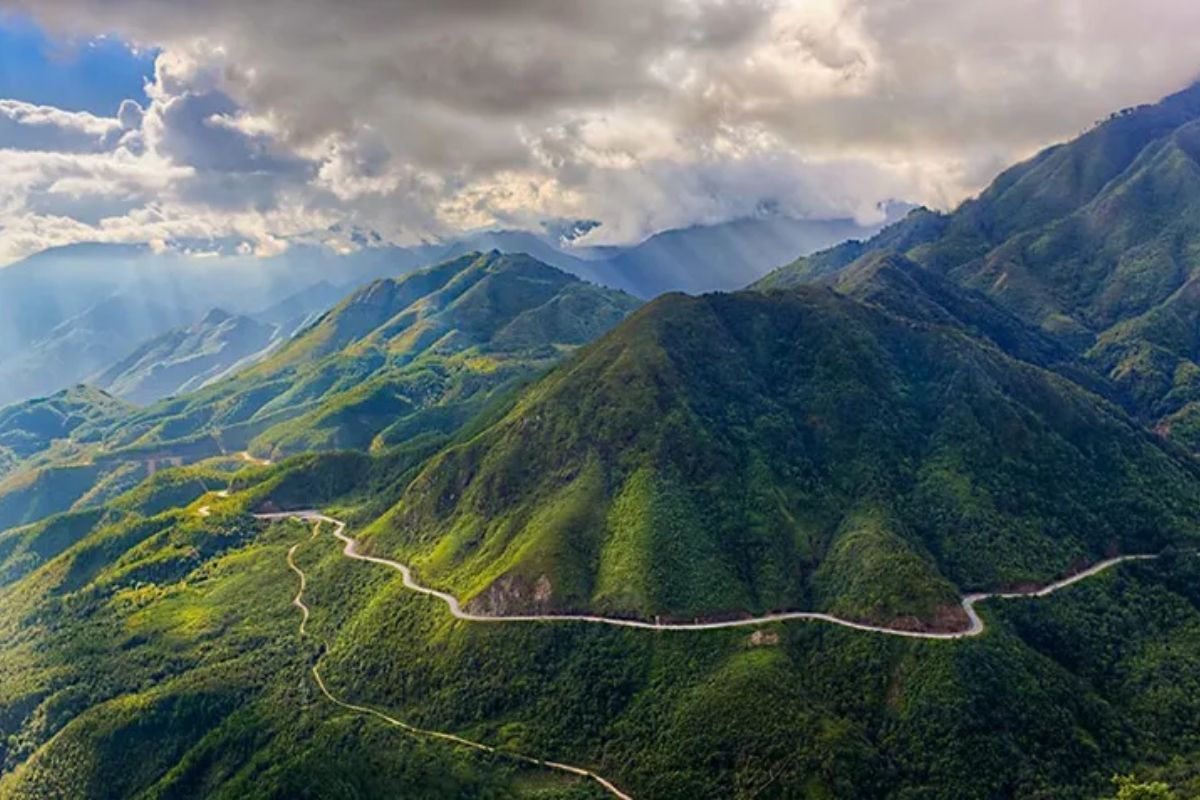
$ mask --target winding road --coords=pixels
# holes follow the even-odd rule
[[[443,601],[456,619],[481,623],[542,623],[579,622],[658,631],[698,631],[753,626],[792,620],[819,621],[861,631],[917,639],[954,640],[977,636],[984,632],[985,624],[976,611],[976,605],[984,600],[1044,597],[1125,562],[1157,559],[1158,555],[1150,554],[1121,556],[1102,561],[1078,573],[1040,588],[1017,592],[974,593],[963,597],[961,604],[969,619],[969,627],[957,632],[922,632],[869,625],[818,612],[781,612],[748,618],[713,622],[665,623],[587,615],[533,615],[491,616],[465,612],[455,596],[418,584],[408,566],[393,560],[358,553],[356,541],[346,534],[346,523],[313,510],[253,515],[258,519],[271,522],[293,519],[314,524],[312,538],[317,538],[322,523],[332,526],[333,535],[344,544],[342,554],[351,559],[385,566],[401,573],[404,584],[410,590]],[[512,752],[446,732],[419,728],[371,707],[350,703],[336,696],[325,683],[318,661],[311,669],[315,683],[327,700],[343,709],[370,716],[409,733],[508,758],[523,763],[590,779],[618,800],[634,800],[609,780],[589,769]],[[299,588],[292,602],[300,611],[299,635],[306,638],[310,611],[304,600],[308,578],[295,562],[295,555],[303,543],[297,543],[287,551],[287,566],[299,577]],[[209,516],[209,506],[198,508],[200,516]],[[229,497],[228,492],[219,492],[218,497]]]
[[[455,618],[476,623],[546,623],[579,622],[658,631],[698,631],[757,626],[770,623],[796,620],[819,621],[861,631],[916,639],[953,640],[975,637],[985,632],[985,624],[976,610],[976,604],[991,599],[1010,599],[1044,597],[1125,562],[1157,559],[1157,554],[1127,555],[1105,560],[1069,577],[1036,589],[1012,592],[974,593],[962,598],[961,605],[969,620],[968,627],[958,632],[927,632],[877,626],[845,619],[827,613],[792,611],[721,621],[682,623],[649,621],[589,615],[563,614],[537,615],[483,615],[464,611],[455,596],[422,585],[415,580],[409,567],[397,561],[361,554],[357,548],[357,542],[346,534],[344,522],[312,510],[299,511],[254,515],[259,519],[267,521],[294,519],[315,523],[327,523],[333,526],[333,535],[344,544],[343,554],[352,559],[385,566],[400,572],[405,586],[415,592],[435,598],[445,603]]]
[[[249,451],[242,451],[238,454],[242,460],[257,466],[271,466],[273,462],[268,459],[259,458],[254,456]]]
[[[320,672],[318,662],[311,670],[314,679],[322,694],[332,703],[344,709],[374,717],[392,726],[411,734],[447,742],[486,753],[500,755],[522,763],[566,773],[579,777],[591,779],[618,800],[634,800],[631,796],[623,792],[610,781],[592,770],[563,763],[541,759],[501,749],[450,733],[419,728],[373,708],[350,703],[339,698],[330,691]],[[290,548],[287,554],[288,567],[299,576],[299,591],[291,603],[301,611],[301,620],[298,631],[301,637],[307,636],[306,627],[310,617],[310,610],[304,601],[304,593],[307,587],[307,576],[296,564],[295,555],[302,543],[297,543]],[[313,538],[318,534],[320,522],[329,521],[329,518],[303,518],[314,522]],[[272,515],[264,515],[259,518],[269,519],[278,518]]]

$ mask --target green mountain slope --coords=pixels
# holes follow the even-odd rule
[[[964,287],[981,292],[1071,349],[1080,365],[1107,377],[1115,396],[1146,423],[1194,448],[1200,443],[1200,410],[1197,383],[1200,329],[1193,324],[1200,295],[1194,288],[1200,269],[1200,85],[1156,103],[1121,112],[1074,141],[1050,149],[1002,174],[988,189],[947,217],[915,219],[916,213],[867,242],[845,245],[784,267],[756,284],[756,288],[787,287],[817,280],[871,255],[893,250]]]
[[[119,397],[143,405],[174,395],[196,389],[260,355],[276,340],[277,328],[241,315],[231,315],[220,310],[212,310],[196,325],[173,330],[140,345],[135,351],[93,378],[93,383]]]
[[[776,293],[661,298],[531,388],[508,415],[476,437],[435,457],[371,534],[371,547],[409,559],[429,582],[452,589],[473,606],[497,613],[534,608],[689,618],[785,608],[820,608],[870,620],[957,626],[959,592],[1043,580],[1112,551],[1154,551],[1168,543],[1196,540],[1200,511],[1192,503],[1200,476],[1184,459],[1127,420],[1119,410],[1062,378],[1008,357],[989,343],[943,323],[916,323],[819,288]]]
[[[52,514],[94,506],[134,486],[168,457],[190,462],[248,449],[273,458],[305,451],[392,446],[422,436],[447,436],[572,350],[608,329],[639,304],[630,296],[590,284],[524,256],[493,254],[474,254],[394,280],[379,280],[352,294],[260,364],[210,386],[137,410],[96,389],[82,387],[0,411],[0,512],[0,529],[33,523]],[[214,369],[261,343],[269,328],[243,318],[212,315],[201,325],[151,342],[106,377],[107,382],[133,393],[161,391],[165,385],[192,379],[203,363]]]
[[[367,447],[400,441],[420,433],[453,431],[497,395],[520,383],[616,323],[638,303],[628,295],[594,286],[525,256],[509,256],[494,252],[467,256],[393,280],[380,280],[354,293],[261,364],[200,391],[148,408],[106,439],[107,450],[119,453],[166,451],[207,454],[246,448],[273,457],[302,451]]]
[[[1187,678],[1200,664],[1200,562],[1191,554],[1125,567],[1046,599],[987,604],[988,635],[959,642],[913,641],[811,623],[775,624],[759,630],[667,635],[578,624],[478,625],[451,621],[442,605],[406,591],[393,572],[344,559],[333,540],[294,523],[266,527],[240,514],[269,494],[307,487],[308,497],[355,511],[412,470],[389,458],[315,456],[244,480],[230,501],[210,497],[212,516],[127,503],[59,553],[0,594],[0,797],[280,798],[329,796],[578,800],[607,797],[596,788],[397,730],[328,702],[312,681],[314,663],[336,695],[425,727],[597,770],[636,798],[829,797],[875,800],[984,800],[1001,797],[1095,800],[1113,772],[1169,768],[1175,780],[1197,771],[1200,753],[1190,733],[1200,706]],[[848,516],[820,586],[839,590],[837,561],[877,535],[879,516],[865,511]],[[286,559],[292,548],[312,613],[303,636],[292,600],[299,584]]]
[[[69,438],[81,445],[98,441],[104,430],[133,412],[134,408],[104,392],[87,386],[77,386],[46,398],[19,403],[0,409],[0,453],[7,456],[11,464],[43,454],[56,445],[67,446]],[[0,466],[0,477],[5,473]]]

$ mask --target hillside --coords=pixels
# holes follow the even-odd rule
[[[526,609],[589,610],[641,617],[717,616],[784,608],[820,608],[856,618],[910,625],[955,626],[960,592],[1041,581],[1114,551],[1151,551],[1200,536],[1200,514],[1191,499],[1200,487],[1198,471],[1102,400],[943,321],[916,323],[819,288],[785,292],[661,298],[531,388],[509,414],[477,437],[434,458],[367,540],[375,550],[401,554],[431,583],[449,588],[474,607],[500,613]]]
[[[58,443],[73,438],[78,445],[98,441],[103,431],[133,412],[135,408],[102,391],[88,386],[76,386],[45,398],[16,404],[0,409],[0,477],[4,475],[3,463],[6,458],[10,465],[45,453]]]
[[[195,325],[173,330],[142,344],[130,354],[92,378],[93,384],[132,403],[145,405],[171,395],[183,394],[221,377],[231,370],[256,358],[265,356],[264,351],[276,341],[280,329],[241,315],[232,315],[220,310],[212,310]]]
[[[473,254],[395,279],[383,279],[356,291],[257,366],[201,390],[145,409],[106,437],[107,450],[119,453],[167,449],[199,456],[246,448],[271,457],[302,451],[370,447],[376,442],[397,442],[422,433],[449,433],[493,399],[618,322],[637,303],[629,296],[592,285],[527,257],[493,253]]]
[[[1153,104],[1125,110],[1074,141],[1051,148],[1000,175],[989,188],[948,216],[915,213],[867,242],[847,244],[788,265],[757,283],[755,289],[780,288],[817,280],[879,252],[896,251],[965,288],[979,291],[1072,350],[1079,364],[1107,378],[1119,400],[1146,424],[1192,448],[1200,446],[1200,406],[1198,317],[1200,260],[1200,85]]]
[[[283,798],[337,795],[592,800],[610,796],[596,788],[507,760],[503,752],[529,754],[593,768],[634,797],[714,800],[745,795],[851,797],[863,800],[989,800],[998,796],[1091,800],[1102,795],[1113,772],[1165,773],[1182,785],[1200,764],[1200,753],[1188,733],[1200,707],[1188,677],[1200,662],[1200,577],[1195,559],[1185,555],[1129,566],[1047,599],[987,605],[988,636],[952,643],[900,639],[814,623],[773,624],[754,630],[664,634],[576,624],[475,625],[451,622],[442,605],[408,592],[383,569],[346,560],[330,537],[294,523],[264,526],[243,514],[263,502],[330,504],[360,514],[414,475],[411,459],[346,455],[309,457],[235,480],[236,494],[224,501],[181,479],[149,484],[90,516],[74,515],[0,537],[0,602],[0,796],[18,798],[54,796]],[[500,746],[491,757],[399,729],[328,701],[313,681],[314,664],[334,695],[411,723]],[[302,596],[312,613],[302,634],[289,553],[307,578]],[[871,515],[856,514],[847,526],[871,532]]]

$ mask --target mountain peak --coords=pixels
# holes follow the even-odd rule
[[[201,325],[206,326],[217,326],[233,318],[233,315],[220,308],[213,308],[205,315],[201,321]]]

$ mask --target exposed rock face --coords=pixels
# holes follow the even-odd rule
[[[534,583],[523,577],[506,575],[493,582],[486,591],[472,599],[466,605],[466,609],[473,613],[497,616],[503,616],[534,612],[543,613],[553,610],[553,586],[548,576],[543,574]]]
[[[780,638],[778,633],[774,631],[764,630],[756,630],[749,638],[749,645],[753,647],[768,646],[776,646],[780,643]]]

